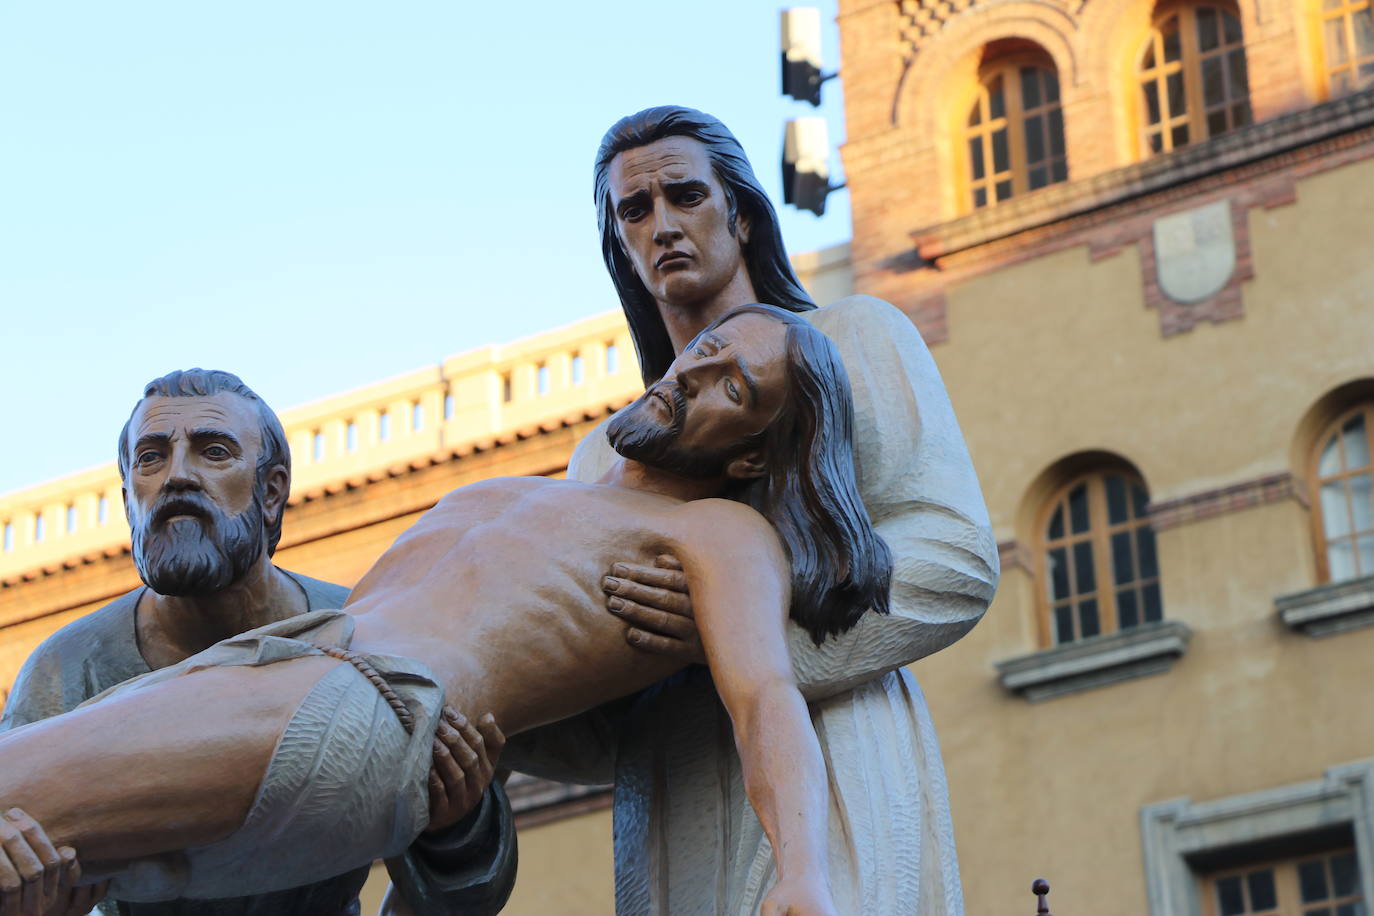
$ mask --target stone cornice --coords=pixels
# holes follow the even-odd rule
[[[1314,637],[1332,636],[1352,630],[1374,625],[1374,575],[1322,586],[1276,598],[1275,605],[1281,621],[1295,631]]]
[[[981,210],[961,218],[913,231],[911,236],[922,259],[930,261],[1026,231],[1153,194],[1218,173],[1275,158],[1344,134],[1359,132],[1374,140],[1374,88],[1231,132],[1208,141],[1095,176],[1050,187]]]
[[[1089,638],[996,663],[1000,681],[1005,688],[1035,702],[1169,670],[1186,651],[1192,631],[1184,622],[1173,620],[1166,620],[1103,636]]]
[[[1151,502],[1148,510],[1152,528],[1159,531],[1297,497],[1299,493],[1294,479],[1289,472],[1279,472],[1221,487],[1198,492],[1173,499]]]

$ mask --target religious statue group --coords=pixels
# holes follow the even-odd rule
[[[635,342],[647,391],[579,443],[565,479],[495,478],[454,490],[395,541],[351,591],[272,565],[290,485],[290,456],[279,419],[238,377],[225,371],[177,370],[149,382],[119,437],[118,458],[140,587],[54,633],[24,665],[0,721],[0,914],[351,915],[372,861],[385,858],[392,881],[383,914],[496,914],[509,898],[517,866],[514,823],[497,773],[507,768],[567,782],[614,783],[615,910],[619,914],[905,914],[963,916],[943,765],[926,703],[907,665],[960,639],[985,612],[998,580],[997,554],[977,480],[936,367],[910,319],[885,302],[857,295],[818,309],[793,274],[773,210],[737,141],[718,120],[692,109],[661,106],[623,118],[607,132],[595,157],[594,190],[603,253]]]

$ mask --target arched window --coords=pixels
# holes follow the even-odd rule
[[[1145,155],[1170,151],[1251,123],[1246,60],[1240,19],[1233,10],[1216,4],[1168,5],[1157,17],[1141,62],[1139,77],[1143,93],[1143,149]]]
[[[967,119],[965,132],[972,204],[975,209],[1067,179],[1067,167],[1062,110],[1057,72],[1047,54],[1023,52],[999,58],[981,68],[978,94]]]
[[[1148,492],[1138,477],[1124,470],[1098,471],[1075,479],[1053,497],[1043,518],[1041,555],[1046,632],[1049,644],[1062,644],[1163,619],[1155,538],[1147,516]]]
[[[1370,462],[1374,448],[1374,404],[1367,403],[1344,414],[1331,424],[1320,438],[1313,470],[1314,520],[1322,578],[1326,581],[1336,582],[1374,574],[1374,465]]]
[[[1322,0],[1321,14],[1326,76],[1330,93],[1334,96],[1374,85],[1374,3],[1369,0]]]

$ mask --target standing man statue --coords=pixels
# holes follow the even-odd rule
[[[276,567],[270,560],[279,540],[290,483],[290,455],[284,431],[272,410],[233,373],[193,369],[173,372],[149,383],[119,437],[118,460],[136,567],[144,585],[55,632],[26,661],[0,720],[0,732],[70,711],[84,701],[125,680],[173,665],[229,636],[307,612],[342,607],[350,590]],[[457,721],[439,729],[445,744],[430,782],[432,822],[450,829],[423,834],[405,857],[390,864],[419,916],[477,912],[481,900],[495,913],[508,894],[514,878],[514,845],[509,808],[499,788],[486,793],[474,814],[453,825],[467,806],[464,775],[453,763],[476,764],[454,726],[471,736],[471,726]],[[253,897],[141,904],[104,900],[100,911],[111,916],[296,916],[350,916],[359,912],[358,894],[370,870],[365,866],[313,884]],[[87,912],[98,897],[94,885],[73,890],[65,906],[48,912]],[[159,441],[135,449],[129,433],[146,419],[159,421]],[[0,821],[0,840],[27,823],[22,816]],[[56,854],[44,837],[34,855]],[[481,746],[501,738],[489,729]]]
[[[962,916],[963,904],[943,768],[931,719],[914,677],[902,667],[953,643],[973,627],[992,599],[999,573],[995,543],[978,483],[946,392],[927,348],[906,316],[881,300],[855,295],[818,310],[790,269],[774,211],[736,139],[717,119],[693,109],[660,106],[623,118],[603,138],[595,163],[595,196],[603,253],[629,323],[646,385],[656,383],[675,356],[703,327],[738,305],[758,301],[800,313],[835,342],[852,384],[855,407],[855,457],[862,499],[894,558],[890,615],[866,614],[852,630],[819,646],[798,626],[788,628],[791,660],[824,750],[830,782],[830,878],[841,913]],[[614,782],[616,914],[754,914],[776,878],[767,839],[747,800],[729,723],[706,669],[697,666],[638,697],[517,738],[506,751],[506,764],[541,776],[572,781]],[[620,565],[606,581],[610,609],[631,624],[627,637],[638,646],[700,663],[700,645],[687,614],[685,580],[664,557],[658,570]],[[602,428],[579,443],[568,477],[589,482],[600,477],[614,458]]]

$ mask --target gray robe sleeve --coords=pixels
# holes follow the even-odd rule
[[[20,671],[0,718],[0,733],[60,714],[71,708],[64,703],[62,678],[56,660],[40,646],[26,661]]]
[[[136,589],[105,606],[68,624],[52,634],[39,645],[22,666],[0,719],[0,731],[6,731],[70,711],[92,696],[120,682],[147,672],[148,668],[137,649],[134,631],[134,609],[142,589]]]
[[[836,344],[850,378],[855,408],[855,456],[861,495],[879,534],[887,541],[895,560],[889,615],[866,614],[853,629],[817,647],[799,626],[790,625],[788,636],[795,676],[804,695],[812,701],[840,693],[952,644],[975,625],[991,601],[999,576],[998,555],[982,494],[945,388],[929,351],[909,318],[890,305],[873,297],[853,296],[805,315]]]
[[[513,817],[508,800],[500,784],[494,781],[477,807],[451,828],[437,835],[421,834],[403,856],[387,860],[386,866],[395,888],[418,916],[449,914],[453,916],[485,916],[498,913],[508,900],[516,878],[517,848]]]

